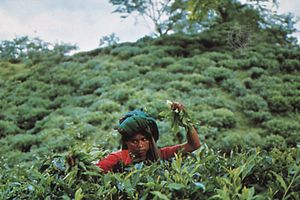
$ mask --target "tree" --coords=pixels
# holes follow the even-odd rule
[[[169,32],[178,30],[182,30],[187,27],[188,12],[186,8],[187,8],[187,0],[110,0],[109,2],[113,4],[113,5],[117,7],[114,12],[124,14],[120,17],[125,18],[130,15],[135,14],[142,16],[146,22],[151,21],[155,28],[155,31],[159,36],[168,34]]]
[[[236,0],[217,0],[213,1],[207,0],[190,0],[188,4],[188,9],[190,12],[190,19],[197,21],[210,21],[210,28],[216,25],[231,22],[235,22],[238,26],[250,27],[252,31],[265,31],[267,38],[270,38],[270,41],[275,43],[286,44],[296,43],[296,39],[290,35],[296,31],[295,26],[297,21],[295,17],[291,14],[285,14],[281,15],[271,9],[278,6],[278,0],[249,0],[245,3],[241,3],[240,1]]]
[[[12,41],[6,40],[0,42],[0,58],[13,63],[17,63],[26,60],[31,60],[33,64],[42,60],[42,57],[46,58],[50,56],[55,54],[59,56],[63,56],[73,50],[75,50],[78,48],[76,46],[68,44],[52,44],[45,42],[38,38],[30,38],[27,36],[21,36],[13,39]]]
[[[0,42],[0,58],[4,60],[7,60],[11,62],[18,62],[23,59],[28,58],[28,56],[31,52],[38,51],[43,51],[49,48],[49,43],[44,42],[38,38],[35,38],[31,39],[27,36],[21,36],[13,39],[12,41],[6,40]]]
[[[107,46],[111,46],[117,44],[120,40],[118,36],[114,33],[111,34],[107,36],[103,36],[100,40],[99,46],[102,47]]]

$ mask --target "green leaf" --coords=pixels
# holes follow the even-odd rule
[[[164,194],[163,194],[159,191],[152,191],[154,192],[150,192],[154,195],[156,196],[154,197],[158,197],[160,199],[165,200],[169,200],[169,198]]]
[[[181,190],[182,188],[186,188],[185,187],[183,184],[177,183],[172,183],[168,185],[168,188],[172,190]]]
[[[277,172],[272,171],[273,175],[275,176],[277,181],[278,181],[285,191],[287,190],[287,186],[283,178],[283,177],[276,173]]]
[[[244,200],[252,199],[255,192],[254,189],[254,187],[248,188],[244,187],[242,190],[241,200],[242,199],[246,199]]]
[[[205,188],[206,190],[205,185],[203,185],[203,184],[199,182],[195,182],[194,184],[196,187],[196,188],[200,189],[205,192]]]
[[[83,192],[82,194],[82,190],[80,187],[75,193],[75,200],[81,200],[84,196]]]

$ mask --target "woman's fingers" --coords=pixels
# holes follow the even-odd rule
[[[184,105],[178,102],[173,102],[171,106],[172,111],[173,110],[177,110],[182,111],[184,110]]]

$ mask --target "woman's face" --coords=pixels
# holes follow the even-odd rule
[[[139,133],[137,133],[129,140],[125,142],[127,146],[130,153],[132,153],[139,158],[144,159],[146,159],[146,156],[149,149],[149,141],[143,134]]]

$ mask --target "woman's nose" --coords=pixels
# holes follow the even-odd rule
[[[138,141],[138,147],[142,147],[143,146],[143,142],[142,141]]]

